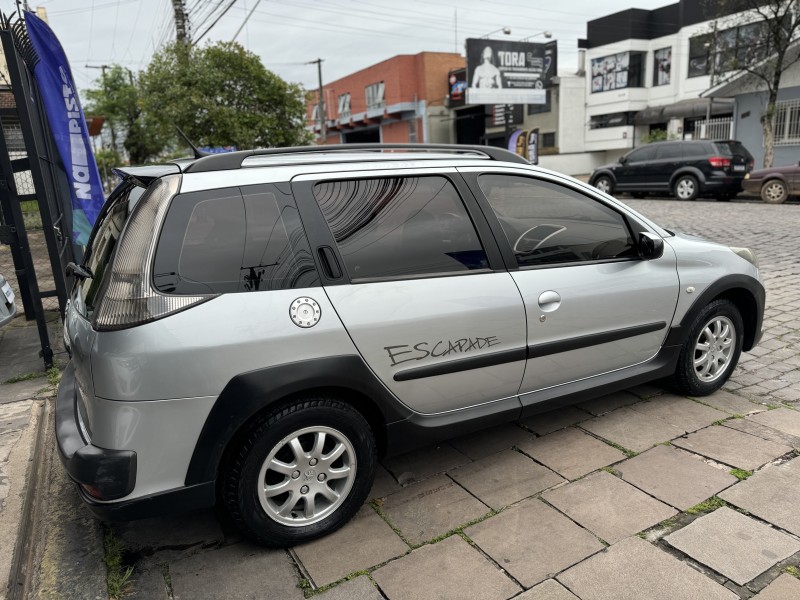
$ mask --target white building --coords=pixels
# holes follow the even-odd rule
[[[656,130],[665,131],[670,138],[687,139],[706,134],[704,122],[709,112],[712,118],[707,137],[732,137],[733,99],[721,98],[712,102],[699,96],[711,86],[712,74],[716,76],[730,67],[734,58],[759,49],[764,40],[758,24],[725,26],[731,13],[717,6],[717,13],[708,13],[715,7],[695,0],[681,1],[655,10],[629,9],[587,23],[587,53],[585,151],[602,153],[602,162],[608,162],[646,141]],[[712,130],[718,118],[719,124]]]

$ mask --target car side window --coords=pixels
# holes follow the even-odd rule
[[[313,193],[332,232],[351,279],[412,277],[422,275],[466,272],[489,268],[488,260],[473,224],[455,187],[447,178],[440,176],[392,177],[329,181],[315,184]]]
[[[637,253],[628,225],[623,216],[605,205],[569,188],[545,181],[522,176],[499,174],[484,174],[478,178],[479,185],[498,219],[520,267],[637,257]]]
[[[682,151],[680,143],[670,143],[666,144],[658,145],[656,156],[657,159],[672,159],[676,158],[678,159],[682,158]]]
[[[154,264],[154,284],[157,290],[167,294],[182,294],[225,293],[313,287],[320,283],[292,198],[271,185],[241,187],[182,194],[174,197],[167,214],[157,248]]]
[[[627,163],[638,163],[655,159],[656,148],[652,146],[646,146],[631,152],[628,156]]]

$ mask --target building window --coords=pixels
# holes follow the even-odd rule
[[[669,85],[671,81],[671,59],[672,47],[656,50],[654,53],[653,86]]]
[[[349,119],[351,115],[351,97],[350,93],[347,93],[339,95],[338,100],[338,113],[340,119]]]
[[[800,145],[800,99],[777,102],[774,120],[774,145]]]
[[[598,129],[623,126],[634,125],[634,118],[637,112],[622,112],[590,116],[590,129]]]
[[[380,109],[385,106],[384,93],[384,82],[380,82],[369,85],[365,88],[367,110]]]
[[[312,107],[311,120],[316,123],[319,119],[319,104],[314,104]]]
[[[554,148],[556,145],[556,136],[555,132],[551,132],[547,133],[542,133],[542,148]]]
[[[547,88],[546,93],[546,99],[544,104],[527,104],[527,115],[533,115],[538,114],[547,113],[551,112],[552,108],[552,90]]]
[[[592,93],[635,87],[643,87],[643,71],[644,63],[643,58],[646,53],[642,52],[624,52],[592,59]]]
[[[759,62],[769,55],[769,41],[770,37],[768,24],[761,21],[710,33],[704,34],[692,37],[689,42],[689,56],[688,77],[697,77],[711,74],[718,75]]]

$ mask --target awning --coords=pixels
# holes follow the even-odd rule
[[[706,98],[698,98],[696,99],[689,99],[666,105],[646,108],[637,113],[634,120],[636,125],[641,125],[666,122],[673,118],[690,118],[706,116],[711,101],[711,115],[713,116],[730,113],[733,109],[734,100],[729,98],[717,98],[712,101]]]

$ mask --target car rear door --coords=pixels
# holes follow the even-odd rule
[[[409,171],[361,172],[295,178],[292,188],[324,275],[325,292],[367,365],[400,400],[417,413],[441,413],[493,402],[493,410],[518,412],[520,407],[517,395],[525,367],[526,329],[525,312],[518,289],[506,268],[483,215],[456,172],[433,168]]]
[[[482,192],[478,200],[488,217],[498,240],[508,240],[502,247],[512,269],[511,274],[521,293],[526,307],[528,326],[528,361],[520,393],[524,406],[538,402],[537,391],[633,366],[653,358],[663,343],[675,310],[679,288],[675,253],[665,244],[664,256],[654,260],[643,260],[638,257],[634,240],[638,231],[647,229],[616,208],[566,184],[521,170],[463,169],[468,184]]]
[[[652,177],[648,183],[653,186],[653,190],[669,190],[672,176],[679,168],[683,163],[682,158],[682,142],[664,142],[653,147],[656,149],[655,159],[652,166]]]

